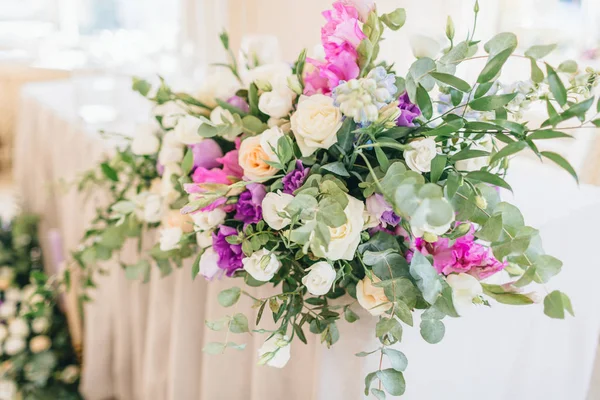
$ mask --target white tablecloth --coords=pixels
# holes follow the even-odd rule
[[[89,400],[117,399],[198,400],[361,400],[363,376],[377,367],[378,357],[356,358],[353,353],[377,348],[373,333],[375,320],[359,310],[362,319],[354,325],[340,323],[341,341],[328,351],[316,338],[310,337],[308,346],[294,342],[291,361],[283,371],[256,366],[256,350],[264,338],[258,334],[230,338],[248,345],[244,352],[230,351],[222,356],[207,356],[200,351],[207,342],[224,340],[224,333],[207,331],[203,321],[219,318],[232,312],[217,305],[216,296],[222,289],[242,283],[232,280],[208,283],[201,280],[191,281],[189,263],[166,279],[158,279],[157,269],[149,285],[127,281],[116,263],[106,263],[110,274],[99,278],[99,288],[92,294],[96,302],[86,305],[83,392]],[[517,163],[510,180],[515,190],[515,202],[523,209],[528,223],[540,227],[547,252],[565,261],[562,274],[547,287],[562,289],[571,296],[577,316],[561,322],[543,316],[542,306],[482,308],[468,318],[448,320],[445,340],[437,345],[428,345],[419,336],[418,328],[406,328],[401,348],[409,358],[406,399],[496,400],[515,399],[584,400],[589,384],[600,326],[600,292],[594,286],[600,277],[600,263],[595,256],[595,228],[600,225],[600,189],[584,186],[580,189],[561,171],[527,161]],[[41,213],[44,219],[42,234],[50,228],[58,228],[64,239],[65,249],[74,249],[93,214],[94,203],[102,203],[102,193],[94,193],[95,199],[84,207],[83,196],[72,190],[65,193],[56,184],[60,178],[71,180],[80,172],[94,165],[111,146],[94,133],[95,127],[87,127],[78,120],[71,84],[64,82],[28,85],[23,92],[15,158],[15,176],[26,210]],[[107,128],[129,132],[137,119],[147,116],[147,107],[123,86],[119,93],[122,120]],[[132,245],[123,252],[125,262],[136,260],[135,250]],[[244,300],[237,311],[253,315],[249,302]],[[255,294],[266,296],[272,289],[262,288]]]

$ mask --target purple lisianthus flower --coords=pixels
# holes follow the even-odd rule
[[[237,96],[233,96],[227,100],[227,103],[239,109],[244,112],[249,112],[249,106],[247,102],[241,97]]]
[[[213,233],[213,248],[218,255],[218,267],[226,272],[227,276],[232,276],[235,271],[243,268],[242,260],[243,256],[242,248],[241,244],[231,244],[227,242],[226,237],[239,234],[235,228],[222,225],[219,228],[218,232]]]
[[[421,115],[421,111],[417,105],[413,104],[410,100],[407,92],[404,92],[404,94],[400,96],[399,101],[400,116],[398,118],[396,122],[396,126],[412,127],[416,126],[413,122],[415,118]]]
[[[213,168],[219,167],[221,164],[216,160],[224,155],[223,154],[221,149],[217,142],[211,139],[205,139],[199,143],[188,146],[191,148],[193,155],[194,165],[193,163],[194,168],[202,167],[209,170]]]
[[[247,190],[241,193],[236,208],[236,213],[234,218],[247,224],[258,223],[262,218],[262,202],[266,194],[265,185],[253,183],[246,186]]]
[[[380,223],[385,224],[384,227],[388,225],[392,227],[396,227],[400,221],[400,217],[394,213],[392,206],[385,200],[383,195],[377,193],[367,198],[366,203],[367,212],[376,218]]]
[[[310,169],[309,168],[305,168],[299,159],[296,163],[296,168],[292,171],[285,175],[282,180],[283,186],[283,192],[287,194],[293,194],[293,192],[302,186],[307,176]]]
[[[381,221],[386,223],[388,225],[394,227],[396,227],[400,221],[400,217],[391,210],[389,210],[382,213],[381,217]]]

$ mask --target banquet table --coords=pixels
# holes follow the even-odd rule
[[[363,310],[355,309],[361,318],[356,324],[339,323],[340,341],[329,350],[311,336],[307,345],[293,343],[291,362],[282,370],[256,366],[257,349],[265,338],[259,333],[231,338],[248,346],[243,353],[233,350],[219,356],[209,356],[200,351],[208,341],[224,341],[224,333],[207,330],[204,321],[217,319],[232,312],[217,305],[217,293],[238,283],[234,279],[209,282],[191,279],[189,262],[162,280],[155,268],[150,283],[128,281],[115,260],[103,265],[109,273],[98,277],[98,287],[91,294],[94,301],[85,305],[83,393],[88,400],[116,399],[121,400],[355,400],[363,399],[363,376],[378,368],[379,357],[357,358],[353,354],[378,348],[373,328],[376,320]],[[517,159],[509,179],[516,195],[502,194],[521,208],[528,224],[540,228],[547,252],[565,261],[562,273],[545,290],[559,288],[570,295],[577,315],[564,321],[548,319],[543,313],[543,306],[512,307],[493,304],[493,308],[481,307],[465,318],[446,320],[446,338],[438,345],[427,344],[419,336],[418,317],[414,328],[406,327],[402,343],[397,346],[408,356],[406,399],[493,400],[515,399],[584,400],[589,387],[600,329],[600,292],[595,285],[600,279],[600,261],[595,256],[596,236],[594,227],[600,226],[600,188],[576,184],[564,171],[526,159]],[[149,117],[149,105],[129,91],[125,82],[118,87],[119,118],[105,126],[89,126],[80,120],[71,81],[29,84],[22,91],[16,142],[14,176],[25,210],[42,214],[41,238],[52,228],[61,233],[65,254],[76,248],[97,204],[102,204],[102,192],[92,193],[89,199],[64,185],[110,152],[115,143],[101,139],[96,129],[108,129],[132,135],[137,124]],[[134,262],[137,256],[133,243],[121,252],[124,262]],[[236,311],[254,315],[250,302],[243,300]],[[250,290],[254,296],[267,297],[273,290],[265,287]],[[46,239],[42,244],[46,251],[51,245]]]

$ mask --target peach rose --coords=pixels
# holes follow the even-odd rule
[[[194,224],[189,214],[183,214],[178,210],[169,210],[165,217],[163,218],[162,223],[163,227],[168,228],[181,228],[184,233],[189,233],[194,231]]]
[[[269,160],[269,156],[261,144],[261,135],[258,136],[250,137],[242,141],[239,151],[239,164],[244,171],[244,176],[251,180],[259,180],[273,176],[277,173],[278,169],[268,164],[266,161]]]
[[[358,282],[356,289],[357,299],[361,306],[374,316],[379,316],[392,307],[392,304],[386,296],[383,288],[373,286],[373,283],[377,283],[381,281],[380,279],[373,275],[373,282],[366,276],[362,281]]]

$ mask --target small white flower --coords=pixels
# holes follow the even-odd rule
[[[255,252],[249,257],[244,258],[242,261],[244,270],[248,272],[256,281],[266,282],[270,281],[282,265],[275,254],[265,249],[258,250],[260,251]]]
[[[292,93],[288,88],[285,91],[275,90],[263,93],[260,97],[258,107],[264,113],[274,118],[282,118],[289,115],[293,107],[293,101],[294,97]]]
[[[20,318],[19,318],[12,320],[9,324],[9,331],[12,336],[20,337],[24,337],[28,336],[30,331],[27,323],[24,319]]]
[[[16,302],[14,303],[21,301],[22,297],[22,292],[18,288],[12,287],[8,288],[5,292],[5,301]]]
[[[148,192],[142,192],[135,197],[133,201],[136,205],[136,215],[142,220],[148,223],[156,223],[161,221],[164,213],[164,209],[161,196],[160,195]]]
[[[307,288],[310,293],[316,296],[326,295],[330,290],[336,278],[336,271],[327,261],[322,261],[311,265],[307,270],[309,273],[302,278],[302,282]]]
[[[80,374],[80,370],[78,366],[74,365],[68,365],[60,374],[60,380],[68,384],[72,384],[76,381]]]
[[[35,286],[31,284],[29,284],[22,288],[22,299],[23,301],[27,301],[35,294],[36,290],[37,290]]]
[[[409,143],[412,149],[405,150],[403,154],[407,166],[412,170],[416,172],[422,173],[431,171],[431,162],[435,157],[437,153],[435,140],[429,138],[420,138]]]
[[[152,124],[146,124],[140,125],[137,129],[134,137],[131,144],[131,149],[134,154],[139,155],[149,155],[156,154],[158,151],[160,146],[160,142],[159,138],[155,135],[156,130],[156,126],[153,122]]]
[[[182,143],[186,145],[190,145],[200,143],[204,138],[198,134],[199,127],[203,124],[202,120],[196,117],[190,115],[186,115],[179,119],[175,127],[174,132],[178,140]]]
[[[0,325],[0,342],[4,341],[7,338],[8,334],[8,330],[5,325]]]
[[[16,305],[16,303],[7,301],[7,302],[2,303],[0,306],[0,318],[7,319],[15,315],[17,310]]]
[[[160,164],[164,165],[177,164],[181,162],[184,156],[184,145],[178,140],[173,131],[168,131],[163,137],[162,146],[158,155],[158,160]]]
[[[471,275],[462,273],[460,274],[453,274],[446,277],[447,284],[452,288],[453,303],[458,314],[462,316],[468,313],[474,306],[473,300],[483,294],[483,290],[479,281]]]
[[[283,217],[279,214],[285,214],[285,209],[295,197],[291,195],[283,193],[277,193],[271,192],[266,194],[265,198],[263,199],[262,206],[263,219],[272,229],[279,230],[283,229],[291,223],[290,219],[286,217]]]
[[[13,268],[5,266],[1,267],[0,268],[0,290],[7,290],[10,286],[13,280],[14,276],[14,272]]]
[[[17,386],[15,382],[11,380],[4,379],[0,379],[0,398],[5,399],[12,399],[16,397],[17,393]]]
[[[409,39],[410,44],[413,54],[417,58],[422,58],[426,57],[436,59],[441,47],[437,41],[429,37],[423,35],[415,34],[417,35],[412,35]]]
[[[226,101],[230,98],[235,95],[240,86],[240,84],[237,79],[230,70],[223,68],[218,68],[216,71],[204,79],[204,82],[197,94],[198,100],[210,107],[213,108],[218,106],[216,99]]]
[[[224,223],[227,214],[222,208],[217,208],[211,211],[201,211],[191,214],[192,219],[197,230],[202,231],[209,231]]]
[[[4,343],[4,350],[7,355],[13,356],[19,353],[25,349],[26,344],[23,338],[19,337],[10,336]]]
[[[205,249],[213,244],[212,231],[206,231],[204,232],[197,232],[196,235],[196,240],[198,245],[201,249]]]
[[[291,356],[291,350],[289,338],[279,333],[277,333],[268,340],[264,342],[263,346],[258,351],[259,361],[259,365],[266,365],[277,368],[283,368],[288,362]]]
[[[287,86],[287,78],[292,75],[292,70],[289,64],[282,62],[277,63],[265,64],[248,71],[244,79],[249,84],[258,81],[271,87],[275,91],[281,90],[282,91],[287,90],[291,91]]]
[[[165,165],[163,174],[161,179],[160,188],[160,193],[168,205],[172,203],[179,198],[180,194],[176,189],[172,181],[172,176],[179,177],[183,175],[180,165],[177,163],[173,163]]]
[[[218,266],[219,256],[212,247],[208,247],[204,252],[201,257],[199,263],[199,275],[200,275],[209,280],[211,280],[216,276],[222,271]]]
[[[156,116],[162,117],[162,124],[165,129],[170,129],[174,128],[179,118],[187,113],[177,102],[171,101],[169,102],[155,106],[152,113]]]
[[[49,325],[49,322],[47,318],[43,317],[36,317],[32,322],[32,328],[33,332],[39,334],[44,332],[48,329]]]
[[[44,335],[39,335],[34,337],[30,340],[29,347],[32,353],[36,353],[34,354],[40,353],[47,350],[51,347],[52,342],[48,336]]]
[[[181,240],[183,233],[182,227],[171,227],[173,228],[168,228],[160,230],[160,250],[165,252],[179,248],[179,241]]]
[[[456,169],[460,171],[477,171],[486,166],[489,165],[490,156],[483,156],[485,157],[480,157],[457,161],[455,164]],[[493,149],[493,140],[491,135],[485,135],[479,142],[469,148],[473,150],[481,150],[491,152]]]

